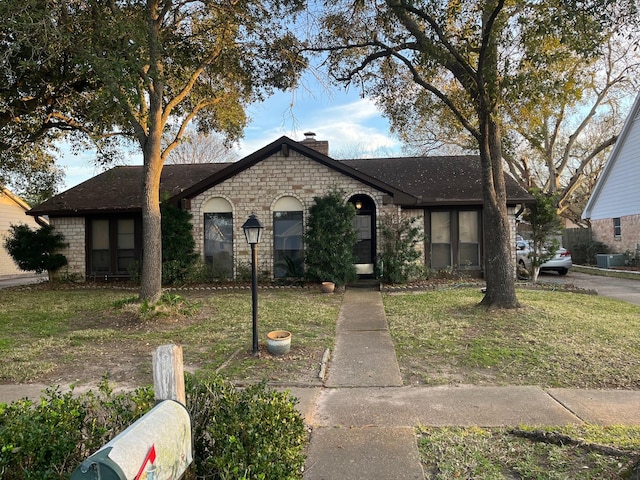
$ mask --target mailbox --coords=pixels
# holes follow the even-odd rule
[[[189,413],[183,405],[173,400],[165,400],[157,405],[150,411],[88,458],[72,473],[71,480],[176,480],[181,478],[193,460],[191,425]]]

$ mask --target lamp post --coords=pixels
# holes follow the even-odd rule
[[[252,288],[252,320],[253,342],[253,355],[258,356],[258,343],[257,320],[257,310],[258,306],[257,299],[257,249],[256,247],[260,240],[261,234],[264,227],[255,215],[252,213],[242,227],[247,241],[251,247]]]

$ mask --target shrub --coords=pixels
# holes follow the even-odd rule
[[[4,243],[6,249],[20,269],[26,271],[34,271],[37,273],[41,273],[45,271],[55,271],[67,264],[67,260],[65,256],[56,252],[66,246],[63,235],[58,233],[54,233],[54,228],[49,225],[42,226],[40,229],[32,230],[28,225],[11,225],[9,234]]]
[[[199,257],[195,252],[195,241],[192,234],[192,225],[191,221],[192,215],[188,212],[168,203],[163,203],[161,208],[162,210],[162,257],[163,261],[162,270],[162,284],[175,284],[183,282],[191,267]]]
[[[196,381],[194,377],[187,376],[186,387],[188,408],[191,416],[195,451],[199,458],[195,466],[197,477],[211,479],[301,479],[304,462],[304,448],[307,438],[304,423],[290,394],[268,390],[263,382],[240,390],[217,376]]]
[[[301,479],[304,462],[304,449],[307,438],[303,420],[295,408],[295,401],[289,394],[268,390],[264,383],[239,390],[229,383],[216,376],[201,380],[186,376],[187,407],[191,416],[194,445],[194,469],[198,478],[217,479]],[[47,389],[38,403],[26,399],[8,404],[0,404],[0,477],[4,480],[65,480],[83,461],[152,408],[154,404],[153,390],[149,387],[116,394],[104,379],[97,392],[75,395],[72,391],[64,394],[56,388]]]
[[[0,404],[0,477],[4,480],[67,479],[72,471],[88,456],[142,415],[153,406],[153,395],[150,389],[141,389],[128,393],[114,394],[104,381],[96,395],[92,392],[79,396],[72,391],[63,394],[56,388],[48,388],[38,403],[25,399],[9,404]]]
[[[339,193],[334,192],[322,197],[314,197],[314,204],[310,207],[307,231],[305,235],[305,255],[306,275],[310,280],[319,281],[332,281],[338,286],[357,280],[357,273],[354,265],[357,261],[352,251],[358,239],[353,225],[353,219],[356,215],[354,205],[343,202]]]
[[[379,271],[383,280],[390,283],[405,283],[419,277],[422,269],[420,265],[416,263],[421,254],[416,248],[417,242],[423,240],[424,236],[421,229],[414,225],[416,218],[411,218],[404,216],[394,216],[388,215],[381,218],[381,250]]]
[[[571,250],[572,256],[572,261],[577,264],[588,265],[597,265],[597,254],[604,254],[609,253],[609,249],[607,245],[601,242],[591,240],[589,241],[582,242],[573,246]]]

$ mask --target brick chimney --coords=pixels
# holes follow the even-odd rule
[[[315,150],[324,155],[329,156],[329,145],[328,141],[319,141],[315,139],[316,134],[313,132],[304,132],[305,138],[301,143],[307,147]]]

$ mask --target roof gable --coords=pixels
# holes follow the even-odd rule
[[[377,177],[373,177],[342,162],[334,159],[287,137],[283,136],[250,155],[205,178],[180,194],[176,199],[192,197],[237,174],[255,165],[261,161],[277,153],[281,152],[288,157],[291,151],[295,151],[309,159],[379,190],[394,197],[395,203],[403,203],[416,204],[417,198],[405,191],[400,187],[390,185]]]
[[[26,211],[30,209],[29,205],[26,201],[14,194],[6,188],[0,188],[0,194],[8,199],[17,206]]]
[[[639,92],[627,117],[613,149],[598,180],[582,214],[583,219],[594,219],[612,218],[630,215],[640,214],[640,189],[638,189],[638,178],[640,174],[640,92]]]

